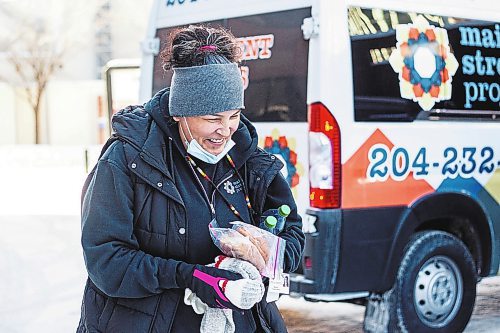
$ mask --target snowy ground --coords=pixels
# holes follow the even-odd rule
[[[0,146],[0,333],[35,332],[74,332],[79,317],[81,296],[86,275],[79,241],[80,227],[79,217],[80,209],[80,190],[86,176],[85,150],[87,150],[88,164],[92,166],[100,150],[99,147],[42,146],[18,145],[14,146]]]
[[[57,148],[41,147],[35,151],[29,147],[0,147],[0,333],[61,333],[74,332],[79,318],[81,297],[86,276],[80,245],[80,223],[79,218],[80,192],[85,176],[83,148]],[[306,332],[361,332],[364,308],[356,305],[337,303],[311,303],[282,296],[278,303],[288,324],[291,333]],[[500,277],[495,277],[479,287],[478,305],[466,332],[500,332]],[[90,153],[90,165],[95,158],[98,148],[94,147]]]
[[[15,215],[0,217],[0,333],[61,333],[74,332],[80,315],[80,302],[86,275],[79,242],[80,232],[79,216],[61,215]],[[356,305],[341,303],[313,303],[287,297],[283,297],[277,302],[287,322],[290,333],[311,332],[320,333],[361,332],[364,308]],[[466,332],[480,332],[489,333],[500,332],[500,276],[483,280],[479,287],[476,309]]]
[[[79,240],[80,229],[78,216],[40,216],[0,216],[0,332],[4,333],[59,332],[74,332],[80,313],[80,302],[86,275]]]
[[[328,303],[320,302],[316,303],[306,302],[301,299],[292,299],[288,297],[282,297],[278,302],[282,314],[285,319],[290,333],[361,333],[363,323],[364,307],[356,305],[343,303]],[[500,276],[484,279],[478,286],[478,295],[476,299],[476,305],[471,319],[464,332],[467,333],[496,333],[500,332]]]

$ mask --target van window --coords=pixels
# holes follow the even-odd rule
[[[304,40],[301,29],[304,18],[312,16],[310,8],[297,9],[214,21],[204,23],[212,25],[221,25],[229,28],[241,43],[243,58],[241,69],[245,84],[245,114],[251,121],[262,122],[284,121],[291,122],[307,122],[306,91],[307,83],[308,41]],[[161,60],[157,55],[155,59],[154,70],[153,94],[170,83],[171,76],[170,72],[165,73],[161,67]],[[167,37],[173,27],[158,30],[157,35],[160,39],[162,50],[165,45]]]
[[[350,7],[348,11],[349,29],[351,41],[355,114],[355,121],[400,121],[453,119],[460,120],[499,120],[500,80],[500,29],[497,23],[422,14]],[[427,33],[411,28],[421,24],[423,18],[430,25]],[[398,24],[411,24],[404,33],[400,33],[400,41],[396,37]],[[391,55],[396,53],[391,65]]]

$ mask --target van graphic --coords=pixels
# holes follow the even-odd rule
[[[427,111],[431,110],[436,102],[450,99],[452,92],[452,77],[458,69],[458,63],[454,55],[450,51],[447,30],[430,25],[423,16],[419,15],[414,24],[401,24],[396,27],[397,48],[391,53],[389,61],[395,72],[399,73],[399,84],[401,97],[418,103],[423,110]]]

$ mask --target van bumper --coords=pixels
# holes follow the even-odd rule
[[[394,256],[392,248],[397,232],[398,224],[407,209],[404,205],[391,207],[380,207],[344,209],[308,209],[303,217],[303,227],[306,243],[301,263],[302,269],[301,275],[295,274],[290,280],[290,291],[299,294],[321,294],[388,290],[393,283],[394,271],[398,265],[391,265],[390,256]]]
[[[337,271],[339,264],[342,213],[340,209],[308,209],[303,219],[303,227],[305,235],[305,247],[302,259],[302,270],[303,274],[291,274],[290,279],[290,292],[298,294],[307,294],[330,293],[334,290]]]

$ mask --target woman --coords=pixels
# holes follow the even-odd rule
[[[288,184],[279,172],[283,165],[278,160],[257,147],[258,138],[255,128],[240,112],[244,109],[243,86],[237,63],[240,50],[234,36],[224,29],[199,26],[192,26],[173,32],[170,46],[163,52],[166,68],[174,71],[171,86],[159,92],[143,106],[128,107],[113,116],[114,141],[105,151],[84,188],[82,211],[82,242],[88,278],[83,297],[81,317],[77,332],[199,332],[201,317],[182,301],[186,287],[210,307],[232,308],[236,332],[287,332],[283,320],[275,304],[262,300],[249,310],[241,310],[224,297],[223,288],[209,285],[199,275],[226,281],[238,281],[242,275],[214,267],[207,267],[221,252],[214,244],[209,233],[208,224],[215,219],[220,227],[230,227],[229,222],[237,220],[254,224],[263,211],[286,204],[293,208],[279,237],[286,241],[284,271],[297,269],[304,244],[301,222]],[[254,258],[242,258],[251,262]]]

